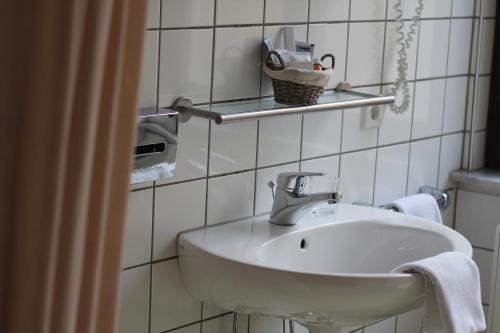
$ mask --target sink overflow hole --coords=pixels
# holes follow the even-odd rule
[[[307,243],[305,239],[302,239],[300,243],[300,248],[303,249],[307,248]]]

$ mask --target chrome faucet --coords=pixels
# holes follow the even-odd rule
[[[338,202],[342,196],[340,192],[326,192],[310,193],[309,181],[314,177],[327,175],[320,172],[290,172],[288,173],[282,173],[278,175],[274,200],[269,222],[278,225],[291,226],[296,224],[300,218],[310,205],[322,201],[326,201],[331,204]]]

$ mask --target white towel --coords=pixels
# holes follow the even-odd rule
[[[423,276],[425,284],[425,314],[422,325],[422,333],[476,333],[484,331],[486,327],[485,319],[481,303],[480,278],[477,266],[468,256],[458,252],[446,252],[433,257],[401,265],[393,272],[417,272]]]
[[[411,215],[431,220],[441,224],[443,223],[441,213],[435,198],[432,195],[423,193],[401,198],[394,201],[386,205],[386,209],[396,208],[400,212],[409,215]]]

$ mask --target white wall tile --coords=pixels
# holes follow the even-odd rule
[[[424,5],[424,9],[422,15],[422,17],[426,18],[435,17],[448,17],[452,14],[451,13],[452,0],[434,0],[430,1],[425,1]]]
[[[395,317],[394,317],[369,326],[364,328],[364,329],[363,333],[393,333],[395,330],[396,326],[396,322]]]
[[[378,206],[388,203],[395,199],[405,196],[406,192],[406,186],[408,170],[409,150],[409,143],[381,148],[378,150],[376,174],[374,204]]]
[[[252,27],[226,28],[220,28],[216,29],[213,87],[213,99],[217,101],[229,99],[233,99],[255,97],[259,96],[260,68],[260,60],[262,40],[262,27]],[[205,50],[202,55],[210,59]]]
[[[474,0],[453,0],[452,16],[456,17],[473,16],[474,14]]]
[[[441,189],[445,189],[454,186],[454,183],[450,180],[449,176],[449,172],[460,169],[461,165],[462,158],[463,144],[463,136],[462,132],[457,134],[448,135],[442,137],[440,158],[439,173],[438,187]]]
[[[482,46],[480,64],[480,74],[486,74],[491,73],[492,64],[493,56],[493,50],[495,30],[495,24],[496,20],[488,19],[484,21],[484,25],[482,39]]]
[[[293,116],[279,117],[264,119],[259,121],[258,163],[258,166],[267,166],[275,164],[284,163],[298,160],[300,155],[300,143],[301,139],[300,135],[301,131],[302,117],[294,115]]]
[[[489,304],[490,288],[491,279],[493,267],[493,252],[475,248],[473,250],[473,259],[477,265],[479,269],[480,274],[481,290],[481,298],[483,303]]]
[[[159,106],[170,106],[177,97],[188,97],[195,103],[202,103],[210,101],[211,61],[212,39],[213,33],[211,29],[195,29],[191,30],[184,30],[162,31],[161,45],[160,68]]]
[[[146,21],[146,27],[149,28],[159,28],[160,8],[160,4],[161,0],[149,0],[148,3],[148,9]]]
[[[162,13],[162,27],[180,27],[203,26],[208,26],[213,24],[214,18],[214,0],[163,0]]]
[[[139,99],[139,107],[143,108],[152,107],[156,107],[157,97],[157,89],[158,51],[159,31],[147,31],[145,34],[144,48],[143,53],[143,60],[141,76],[141,85]]]
[[[471,55],[471,59],[470,72],[474,74],[476,71],[477,58],[479,49],[478,48],[479,28],[479,19],[474,18],[473,21],[473,31]]]
[[[255,0],[251,1],[243,0],[217,0],[217,9],[216,20],[218,25],[241,24],[257,24],[263,22],[263,16],[264,0]]]
[[[486,17],[496,17],[496,11],[497,1],[495,0],[485,0],[484,15]],[[480,3],[480,1],[478,0],[477,3]]]
[[[464,130],[465,122],[465,116],[467,105],[467,101],[468,77],[456,77],[447,79],[446,87],[443,127],[443,133],[447,133]]]
[[[471,157],[470,154],[470,134],[465,132],[464,137],[463,157],[462,162],[462,169],[464,169],[468,170],[469,168],[469,161]]]
[[[282,320],[279,318],[267,316],[257,315],[250,315],[250,328],[249,333],[260,333],[264,332],[269,333],[283,333],[283,327]]]
[[[271,26],[264,26],[264,38],[269,38],[272,42],[275,49],[285,49],[284,34],[284,26],[276,25]],[[261,94],[263,96],[270,96],[274,94],[273,91],[271,80],[267,74],[262,73]],[[298,41],[307,41],[307,25],[293,25],[287,27],[293,27],[295,39]]]
[[[129,196],[124,244],[124,251],[122,265],[124,267],[128,267],[149,262],[151,258],[151,237],[153,210],[153,189],[149,189],[129,193]]]
[[[119,333],[149,333],[148,327],[149,321],[149,306],[150,266],[143,266],[121,272],[120,302],[119,317]]]
[[[202,333],[233,333],[233,314],[229,314],[224,316],[219,317],[206,321],[202,322]],[[248,327],[248,316],[244,315],[240,315],[238,322],[238,333],[247,333]]]
[[[472,35],[473,19],[456,19],[451,21],[450,32],[450,41],[448,59],[448,75],[457,75],[469,73],[470,56],[470,52],[467,52],[471,49],[472,39]]]
[[[398,70],[397,72],[398,65],[400,46],[397,41],[400,37],[396,30],[399,25],[394,22],[387,22],[386,41],[384,55],[384,65],[383,82],[394,82],[398,76]],[[415,78],[415,74],[417,57],[418,28],[416,31],[413,41],[410,45],[410,47],[407,51],[407,59],[408,67],[406,76],[408,80],[412,80]],[[409,30],[409,22],[405,22],[403,32],[406,34]]]
[[[380,20],[385,19],[386,14],[386,10],[387,0],[374,0],[370,1],[362,0],[351,0],[351,20]]]
[[[251,216],[253,210],[254,188],[254,179],[255,173],[252,171],[243,173],[213,178],[209,179],[208,184],[207,223],[208,225],[220,222],[228,221]]]
[[[418,193],[421,186],[430,186],[434,187],[437,185],[438,171],[439,157],[440,139],[437,138],[414,142],[411,144],[409,173],[408,180],[408,187],[407,194],[413,194]]]
[[[449,26],[450,22],[449,20],[430,20],[428,21],[421,21],[421,25],[419,39],[420,39],[419,46],[417,64],[417,78],[427,78],[444,76],[446,72],[448,53]]]
[[[500,224],[500,197],[493,196],[461,190],[459,189],[457,199],[456,228],[458,232],[462,233],[473,245],[493,250],[494,248],[494,240],[496,227]]]
[[[473,77],[469,77],[467,105],[466,111],[465,128],[466,131],[472,131],[472,116],[475,110],[474,109],[476,106],[474,102],[478,100],[474,98],[475,91],[474,87],[475,83],[475,78]]]
[[[369,112],[369,108],[358,108],[356,109],[350,109],[344,110],[344,114],[342,136],[342,141],[341,148],[343,152],[375,147],[377,143],[378,128],[365,128],[363,125],[363,117],[365,112]]]
[[[307,20],[308,6],[308,0],[266,0],[265,19],[265,23],[298,22],[304,22]]]
[[[421,333],[421,326],[424,313],[423,308],[419,308],[411,311],[401,315],[397,319],[397,324],[396,333]]]
[[[294,323],[294,332],[297,333],[309,333],[309,329],[308,331],[305,327],[298,323]]]
[[[346,203],[351,203],[355,201],[359,201],[368,203],[372,203],[375,171],[376,150],[367,150],[354,153],[344,154],[341,157],[340,167],[339,190],[343,195],[342,201]]]
[[[320,57],[325,54],[333,54],[335,58],[335,66],[333,75],[330,79],[327,88],[334,88],[341,82],[345,80],[346,55],[347,41],[347,23],[339,23],[337,24],[313,24],[309,26],[309,42],[315,44],[315,56]]]
[[[411,106],[407,111],[401,114],[397,114],[391,111],[389,107],[385,107],[385,111],[379,133],[379,145],[385,145],[405,141],[410,139],[411,130],[413,113],[413,82],[409,86],[411,94]],[[389,94],[391,86],[383,86],[383,94]]]
[[[174,333],[200,333],[201,329],[201,325],[200,323],[196,323],[196,324],[191,325],[177,329],[173,331],[170,332]]]
[[[417,139],[441,134],[445,94],[445,80],[443,79],[437,80],[421,81],[416,83],[414,112],[413,117],[413,123],[412,138]]]
[[[299,163],[293,163],[277,167],[267,168],[257,170],[256,189],[256,196],[255,213],[256,215],[268,212],[270,212],[273,204],[273,199],[271,190],[268,185],[269,182],[272,181],[276,182],[278,177],[279,173],[286,172],[299,172]]]
[[[257,121],[247,121],[243,122],[218,126],[214,124],[211,129],[210,154],[210,175],[226,173],[254,168],[256,161],[257,129]]]
[[[309,158],[334,154],[340,152],[340,145],[342,130],[342,111],[337,111],[335,112],[329,112],[308,114],[304,115],[302,146],[302,158]]]
[[[205,319],[215,317],[223,314],[228,312],[228,311],[222,308],[211,302],[203,302],[202,318]]]
[[[176,241],[178,233],[184,230],[204,226],[206,187],[206,180],[199,180],[197,181],[183,183],[167,186],[157,188],[155,196],[155,217],[153,249],[153,260],[157,260],[172,257],[177,255],[177,243]],[[190,205],[187,205],[186,197]]]
[[[201,303],[194,299],[185,288],[182,279],[178,270],[178,264],[176,259],[158,263],[153,265],[151,303],[151,333],[157,333],[191,323],[200,319]]]
[[[477,132],[474,134],[475,138],[474,141],[474,145],[472,155],[472,166],[473,170],[484,168],[485,162],[486,137],[487,132],[483,131],[484,132]]]
[[[483,76],[478,79],[479,84],[478,99],[477,104],[476,115],[475,130],[485,130],[487,127],[487,121],[489,108],[490,88],[490,82],[491,76]]]
[[[367,23],[353,23],[350,25],[347,67],[347,81],[354,85],[365,85],[379,83],[381,79],[381,73],[383,53],[383,43],[380,42],[384,35],[384,23],[376,22],[371,22]]]
[[[349,0],[310,0],[310,15],[309,19],[311,22],[326,21],[339,21],[348,19],[349,11]]]
[[[176,167],[175,176],[172,178],[159,181],[156,184],[162,184],[199,178],[206,176],[207,172],[207,165],[209,122],[204,119],[192,117],[188,122],[184,123],[180,122],[178,132],[178,145],[176,159]]]

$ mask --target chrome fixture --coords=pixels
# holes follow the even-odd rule
[[[439,208],[442,210],[444,210],[448,208],[450,204],[450,197],[448,192],[444,191],[428,186],[421,186],[419,192],[420,193],[424,193],[432,195],[435,199]],[[387,209],[396,212],[400,212],[396,207],[390,206],[387,204],[378,206],[378,208]],[[373,206],[370,204],[365,202],[359,201],[357,201],[352,203],[355,205],[366,206]]]
[[[154,181],[173,177],[175,173],[175,167],[178,135],[178,116],[177,112],[162,114],[155,114],[155,109],[142,109],[137,121],[137,139],[134,154],[134,165],[131,177],[131,184]]]
[[[176,99],[171,107],[162,109],[168,112],[178,112],[180,121],[185,122],[189,120],[191,116],[212,120],[218,125],[246,120],[260,119],[269,117],[339,110],[367,107],[378,105],[387,105],[395,102],[395,96],[385,96],[373,95],[360,92],[352,91],[348,83],[341,83],[335,91],[326,91],[319,99],[318,104],[303,106],[293,106],[276,103],[272,97],[268,97],[257,99],[234,101],[229,101],[193,106],[191,99],[184,97],[180,97]]]
[[[338,202],[342,196],[340,192],[330,191],[322,191],[314,193],[311,189],[311,180],[316,177],[325,176],[326,174],[319,172],[290,172],[288,173],[282,173],[278,175],[274,200],[269,222],[274,224],[288,226],[295,225],[302,214],[306,211],[308,206],[319,201],[326,201],[331,204]]]
[[[446,191],[442,191],[438,189],[428,186],[422,186],[420,189],[420,193],[424,193],[432,195],[436,200],[439,208],[443,210],[447,209],[449,207],[450,203],[450,197],[448,193]]]

